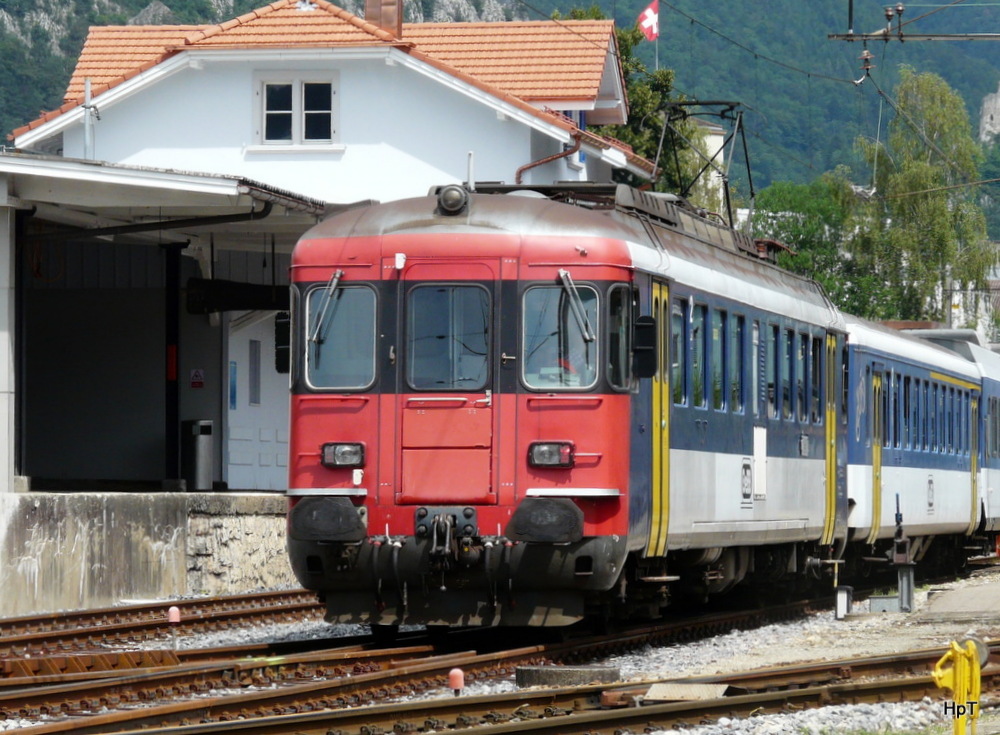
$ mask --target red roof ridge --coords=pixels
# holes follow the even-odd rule
[[[214,26],[207,26],[199,38],[195,35],[185,40],[185,46],[195,46],[206,40],[222,34],[232,29],[265,17],[276,11],[292,7],[296,7],[305,10],[304,5],[314,6],[308,10],[319,10],[338,18],[381,41],[399,42],[395,35],[325,0],[277,0],[268,5],[254,10],[230,20]]]

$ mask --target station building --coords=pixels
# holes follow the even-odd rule
[[[106,605],[125,599],[233,593],[295,585],[284,554],[288,387],[281,324],[288,307],[288,264],[296,238],[326,215],[360,203],[425,194],[434,185],[475,180],[512,183],[607,182],[620,170],[648,178],[653,166],[619,142],[586,132],[586,124],[623,123],[627,116],[624,81],[611,21],[403,24],[400,4],[371,2],[362,19],[322,0],[281,0],[219,25],[92,27],[61,106],[12,132],[13,148],[0,155],[0,500],[0,615]]]

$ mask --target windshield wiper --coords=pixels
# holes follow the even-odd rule
[[[321,307],[310,331],[309,342],[321,343],[320,332],[325,320],[326,315],[334,294],[344,273],[340,268],[334,272],[325,288],[324,292],[321,297],[323,299]]]
[[[569,272],[564,269],[559,269],[559,276],[563,287],[569,298],[570,306],[582,335],[585,342],[590,342],[595,341],[596,337],[588,318],[580,295],[575,285]]]

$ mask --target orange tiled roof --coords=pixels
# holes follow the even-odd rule
[[[203,26],[185,25],[180,26],[95,26],[90,28],[84,45],[65,94],[64,101],[80,99],[84,94],[85,80],[89,77],[91,81],[92,91],[113,86],[140,70],[156,64],[165,58],[167,49],[182,45],[187,37],[203,29]]]
[[[612,20],[581,20],[492,23],[409,23],[403,25],[402,37],[421,51],[494,86],[527,100],[582,100],[596,98],[614,29]]]
[[[63,100],[68,102],[82,98],[85,78],[90,77],[93,90],[107,89],[184,48],[320,47],[392,44],[409,45],[479,80],[527,100],[584,100],[596,97],[613,31],[613,22],[596,20],[493,23],[404,23],[402,40],[324,0],[281,0],[221,24],[197,26],[92,26]]]
[[[208,27],[200,37],[193,37],[188,41],[191,47],[232,47],[249,48],[272,47],[319,47],[399,43],[392,34],[324,0],[278,0],[269,5],[218,25]]]
[[[403,24],[402,40],[325,0],[277,0],[271,4],[221,24],[197,26],[92,26],[64,97],[65,105],[13,131],[14,137],[42,125],[82,103],[85,80],[88,76],[95,96],[160,63],[183,49],[230,48],[365,46],[391,45],[403,48],[408,53],[570,131],[579,132],[574,124],[550,113],[532,108],[526,100],[582,100],[596,97],[613,31],[613,21],[550,21],[499,23]],[[620,149],[632,163],[649,168],[649,162],[634,155],[627,145],[581,132],[591,144]]]

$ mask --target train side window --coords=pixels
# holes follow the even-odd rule
[[[860,413],[857,430],[863,434],[866,447],[871,445],[869,430],[875,419],[877,408],[874,404],[874,378],[871,372],[871,366],[865,366],[864,384],[867,398],[858,397],[864,402],[857,407]],[[871,413],[872,419],[869,421],[867,416],[861,415],[867,412]]]
[[[958,439],[956,433],[958,417],[956,397],[956,392],[954,388],[948,387],[947,400],[946,408],[948,416],[948,427],[949,431],[948,438],[948,449],[949,453],[955,453],[957,449]]]
[[[962,420],[960,425],[961,439],[960,445],[962,454],[967,454],[969,450],[970,440],[969,432],[971,420],[971,397],[969,393],[962,391],[960,396],[962,411]]]
[[[892,446],[899,450],[899,398],[900,382],[898,373],[892,373]]]
[[[809,383],[811,392],[810,397],[810,410],[811,420],[815,423],[822,423],[822,416],[823,374],[822,367],[824,363],[823,340],[818,337],[813,337],[811,343],[810,379]],[[832,380],[834,376],[830,376],[826,379]]]
[[[880,414],[882,442],[883,447],[890,447],[890,428],[889,423],[890,405],[892,389],[891,378],[887,380],[883,378],[881,394],[881,404],[879,408]]]
[[[375,380],[375,347],[376,297],[374,291],[366,287],[341,285],[339,289],[328,284],[311,289],[306,296],[305,322],[307,330],[305,378],[310,387],[328,389],[365,389]]]
[[[795,365],[796,405],[799,422],[806,422],[808,415],[808,404],[806,399],[808,388],[807,384],[808,378],[807,368],[808,364],[809,339],[808,335],[799,333],[795,339],[796,358]]]
[[[925,380],[923,386],[923,390],[924,394],[922,399],[924,406],[924,436],[923,443],[925,452],[934,452],[934,395],[931,389],[931,384]]]
[[[982,422],[985,434],[984,439],[985,454],[988,456],[993,456],[993,436],[994,432],[993,421],[993,403],[992,399],[984,399],[981,403],[982,410],[984,413]]]
[[[724,360],[724,349],[726,345],[726,312],[718,309],[712,309],[711,324],[709,362],[709,373],[711,381],[710,387],[712,407],[717,410],[724,410],[726,406],[725,401],[726,390],[724,380],[724,371],[726,366]]]
[[[910,449],[912,440],[912,417],[911,396],[912,384],[910,376],[903,376],[902,401],[902,417],[901,422],[902,436],[901,440],[903,448]]]
[[[744,409],[744,401],[743,376],[746,362],[745,358],[744,339],[745,318],[741,315],[732,315],[730,319],[728,358],[728,372],[729,398],[731,409],[734,413],[742,413]]]
[[[613,287],[609,293],[608,304],[608,379],[612,386],[620,390],[629,390],[631,382],[631,350],[632,319],[631,314],[632,294],[630,289],[625,285]]]
[[[707,406],[707,383],[706,342],[707,338],[706,329],[706,314],[707,308],[703,305],[694,305],[692,319],[691,375],[692,383],[692,405],[703,408]]]
[[[777,377],[779,360],[778,347],[778,341],[779,327],[770,324],[767,335],[766,348],[765,375],[767,390],[768,417],[774,419],[778,418],[778,392]]]
[[[790,420],[793,415],[793,398],[792,387],[794,379],[794,362],[795,358],[794,343],[794,332],[785,329],[782,347],[781,374],[781,414],[783,419]]]
[[[986,414],[983,424],[985,428],[986,435],[984,444],[986,448],[986,454],[989,456],[996,456],[995,449],[995,438],[996,434],[995,425],[995,409],[994,398],[990,398],[984,402],[984,406]]]
[[[990,418],[991,434],[990,436],[992,448],[992,456],[997,457],[1000,453],[1000,399],[994,397],[990,399]]]
[[[751,379],[752,393],[751,398],[753,415],[759,418],[761,409],[760,396],[760,359],[761,351],[760,328],[759,322],[755,320],[752,325],[751,360]]]
[[[845,345],[841,352],[841,409],[840,413],[841,423],[846,425],[848,421],[848,412],[850,391],[849,370],[849,351]]]
[[[936,382],[931,385],[931,401],[933,405],[931,417],[931,452],[941,452],[941,393]]]
[[[671,388],[673,396],[673,402],[678,405],[685,405],[687,393],[686,379],[687,349],[688,344],[687,335],[687,321],[685,317],[683,303],[676,299],[671,306]]]

